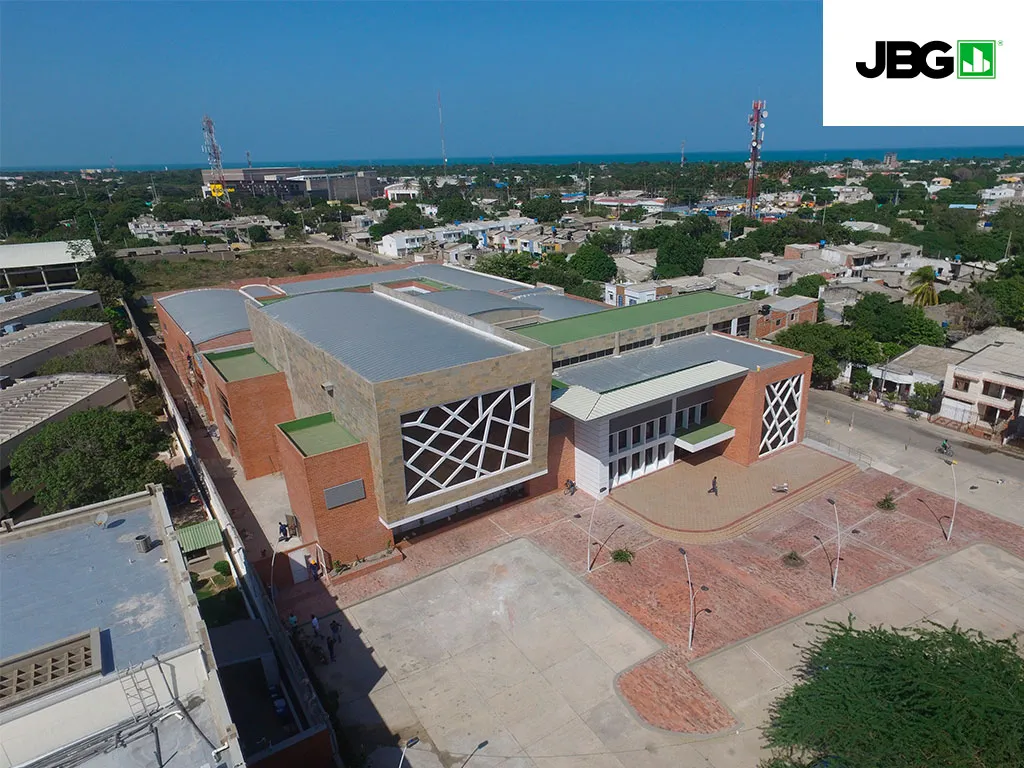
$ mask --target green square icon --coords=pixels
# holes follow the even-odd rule
[[[959,40],[957,45],[958,51],[958,64],[957,77],[963,79],[994,79],[996,75],[996,40]]]

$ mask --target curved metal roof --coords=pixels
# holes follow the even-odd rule
[[[180,328],[187,334],[195,345],[229,334],[250,329],[246,311],[247,298],[237,290],[227,289],[197,289],[162,297],[157,300]]]
[[[448,291],[439,291],[420,295],[419,298],[439,306],[469,315],[501,310],[539,310],[540,307],[505,296],[484,291],[474,290],[452,290]]]

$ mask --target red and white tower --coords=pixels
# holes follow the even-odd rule
[[[754,217],[757,194],[757,175],[760,162],[760,156],[764,138],[765,121],[767,117],[766,100],[755,100],[752,105],[752,109],[748,119],[751,133],[749,169],[745,213],[749,217]]]
[[[214,123],[208,115],[203,115],[202,124],[204,140],[203,148],[208,157],[208,161],[212,171],[211,192],[215,198],[223,197],[226,207],[231,207],[230,197],[225,179],[222,165],[221,150],[216,140]]]

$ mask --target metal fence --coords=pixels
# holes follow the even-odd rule
[[[872,458],[867,454],[860,450],[847,445],[821,433],[806,428],[805,433],[805,439],[810,439],[823,444],[835,451],[848,456],[856,462],[870,466],[872,463]]]

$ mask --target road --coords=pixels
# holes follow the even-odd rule
[[[401,260],[393,259],[332,240],[327,235],[315,234],[309,237],[307,244],[315,245],[345,256],[351,256],[368,263],[381,266],[392,266],[404,264]]]
[[[809,394],[807,429],[862,452],[868,456],[873,467],[925,488],[950,497],[954,496],[953,477],[954,470],[959,497],[965,504],[1024,526],[1024,459],[995,449],[989,443],[935,426],[922,419],[915,421],[901,413],[890,413],[877,406],[853,401],[847,396],[832,392],[813,390]],[[934,449],[944,439],[948,439],[955,452],[956,465],[952,469]]]

